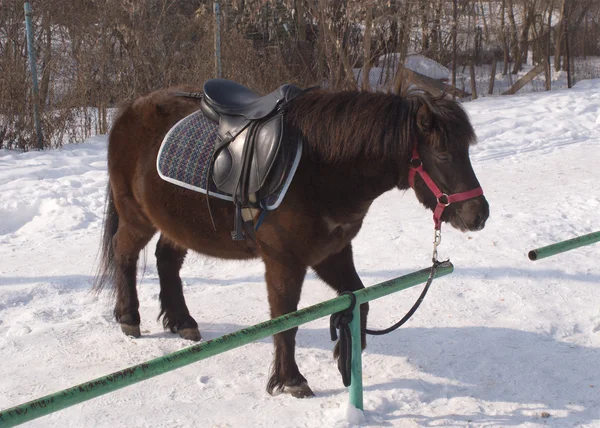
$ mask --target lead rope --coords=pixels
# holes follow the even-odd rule
[[[348,387],[351,383],[351,361],[352,337],[350,332],[349,325],[353,318],[352,312],[356,304],[356,298],[353,292],[348,291],[340,294],[341,295],[349,294],[351,297],[351,304],[347,309],[331,315],[330,320],[330,332],[331,340],[334,341],[338,339],[338,335],[337,330],[339,330],[339,353],[338,368],[342,377],[344,386]],[[438,254],[437,249],[441,242],[441,230],[436,228],[434,231],[434,236],[432,258],[432,264],[427,282],[422,292],[416,302],[403,318],[395,324],[386,329],[380,330],[362,329],[362,332],[372,335],[384,335],[397,329],[407,322],[416,311],[424,299],[439,267],[445,267],[449,265],[449,260],[441,262],[437,259]]]
[[[435,275],[440,266],[445,266],[449,264],[449,260],[442,262],[437,260],[438,253],[437,252],[437,248],[441,243],[441,229],[434,229],[434,236],[432,258],[432,264],[427,282],[422,292],[412,307],[400,321],[386,329],[380,330],[373,330],[366,328],[362,330],[364,333],[372,335],[385,335],[397,329],[407,322],[417,310],[424,299],[429,289]]]

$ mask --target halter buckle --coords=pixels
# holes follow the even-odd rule
[[[422,167],[422,160],[419,158],[411,158],[409,162],[409,166],[412,168],[419,168],[421,165]]]
[[[441,204],[447,207],[448,206],[450,205],[449,196],[446,194],[444,193],[437,198],[438,204]],[[445,201],[441,200],[445,197]]]

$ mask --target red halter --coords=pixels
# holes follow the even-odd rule
[[[434,211],[433,218],[436,230],[441,230],[441,220],[442,214],[445,208],[452,203],[459,202],[483,195],[483,189],[480,187],[464,192],[448,195],[442,192],[439,188],[433,181],[428,173],[424,170],[423,165],[418,153],[416,143],[413,147],[412,158],[410,161],[410,167],[408,179],[410,187],[414,188],[414,183],[415,175],[418,173],[435,196],[437,200],[437,205]]]

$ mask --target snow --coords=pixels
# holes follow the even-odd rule
[[[491,216],[484,231],[464,234],[444,225],[440,258],[451,257],[456,273],[435,281],[424,303],[404,328],[384,337],[371,337],[363,358],[365,412],[352,408],[331,354],[327,318],[300,327],[296,359],[317,397],[300,401],[287,395],[269,396],[264,392],[273,351],[268,338],[33,421],[27,426],[162,427],[398,427],[446,426],[600,427],[600,275],[597,244],[533,263],[525,256],[530,249],[598,230],[600,202],[598,167],[600,160],[600,80],[577,83],[574,89],[483,99],[466,104],[480,141],[472,150],[472,162],[491,205]],[[112,303],[106,294],[98,298],[89,292],[99,242],[106,178],[106,138],[98,137],[54,151],[20,153],[0,150],[0,408],[6,408],[191,345],[163,329],[158,321],[158,281],[153,256],[149,256],[139,291],[143,338],[126,338],[112,319]],[[367,286],[426,267],[431,249],[432,216],[418,204],[412,192],[391,191],[376,200],[354,245],[356,267]],[[205,339],[211,339],[269,318],[261,262],[226,262],[190,254],[182,271],[187,302]],[[374,328],[391,325],[409,309],[421,290],[418,286],[372,303],[369,324]],[[306,281],[301,308],[335,296],[311,272]]]
[[[497,62],[493,91],[492,95],[488,94],[492,68],[491,64],[474,65],[475,84],[478,97],[498,96],[510,89],[516,82],[534,68],[534,65],[525,63],[517,74],[502,74],[504,64],[502,60]],[[388,91],[396,75],[399,54],[394,53],[380,56],[376,65],[369,70],[369,84],[373,90]],[[431,78],[451,84],[451,62],[447,67],[431,59],[419,54],[411,53],[406,56],[404,67]],[[580,58],[573,58],[573,65],[572,82],[596,78],[600,75],[600,57],[587,57],[586,59]],[[468,93],[472,92],[470,72],[467,65],[457,67],[456,80],[456,87]],[[530,92],[545,92],[545,74],[541,73],[519,90],[519,94]],[[564,70],[556,72],[551,66],[551,86],[552,90],[567,88],[567,74]],[[362,68],[355,68],[354,73],[359,86],[362,86]],[[512,70],[513,64],[509,64],[508,71]],[[555,57],[550,57],[551,65]],[[528,59],[532,58],[531,53]]]
[[[372,88],[380,90],[386,90],[390,82],[392,82],[396,74],[397,66],[400,56],[397,52],[380,56],[378,60],[377,65],[369,69],[369,82]],[[411,53],[405,57],[404,67],[434,79],[443,79],[445,82],[451,78],[451,71],[442,65],[431,59],[419,54]],[[355,68],[354,73],[358,83],[361,84],[363,68]]]

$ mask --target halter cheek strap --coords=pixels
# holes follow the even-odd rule
[[[444,210],[449,204],[463,201],[483,195],[483,189],[480,187],[464,192],[448,195],[441,191],[431,178],[429,174],[425,171],[417,150],[417,145],[415,144],[413,148],[408,178],[410,187],[414,188],[414,180],[417,173],[419,174],[437,199],[437,205],[434,211],[433,218],[436,230],[441,230],[441,218]]]

